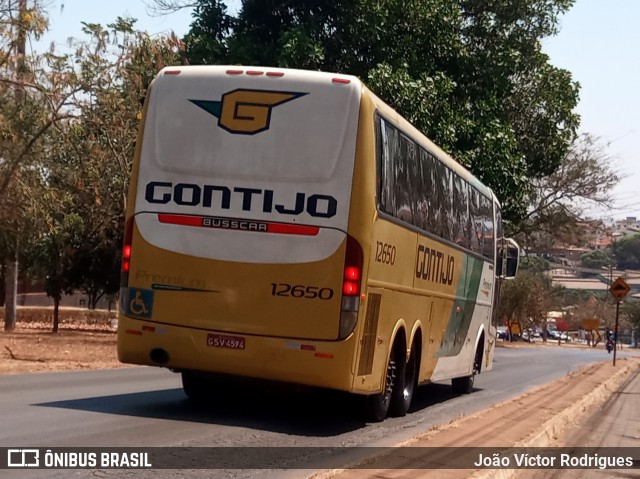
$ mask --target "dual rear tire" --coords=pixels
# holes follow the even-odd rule
[[[388,415],[400,417],[406,415],[409,409],[417,383],[418,371],[418,355],[414,345],[408,360],[406,358],[405,348],[396,346],[391,352],[387,364],[384,390],[380,393],[367,396],[365,402],[367,419],[373,422],[380,422]]]

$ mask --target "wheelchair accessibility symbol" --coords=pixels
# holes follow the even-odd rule
[[[151,318],[153,301],[153,291],[144,289],[130,288],[126,305],[129,315],[142,318]]]

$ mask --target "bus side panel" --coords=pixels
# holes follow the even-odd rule
[[[471,296],[463,303],[467,311],[459,315],[469,315],[470,320],[466,329],[459,332],[459,339],[456,344],[460,346],[449,350],[449,356],[439,355],[436,368],[434,370],[432,380],[441,380],[468,375],[472,373],[476,349],[479,339],[484,331],[484,343],[480,345],[483,349],[483,357],[482,370],[485,371],[491,368],[492,349],[494,344],[490,337],[491,298],[493,283],[493,268],[489,263],[476,258],[470,258],[472,274],[467,283]],[[452,315],[457,313],[453,310]]]
[[[356,388],[368,391],[377,391],[381,388],[390,348],[394,339],[393,333],[401,323],[407,336],[407,350],[412,347],[410,334],[419,326],[422,340],[419,380],[423,382],[429,379],[437,363],[436,355],[442,346],[454,305],[455,294],[465,267],[463,254],[455,249],[421,236],[417,233],[383,218],[378,218],[374,224],[368,270],[367,311],[362,321],[365,331],[358,355],[358,360]]]

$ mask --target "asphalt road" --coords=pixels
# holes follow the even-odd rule
[[[330,454],[331,461],[325,457],[330,448],[361,446],[391,446],[436,426],[518,395],[531,387],[549,382],[589,363],[609,359],[604,351],[556,347],[536,348],[497,348],[493,370],[476,377],[475,392],[469,395],[455,396],[448,384],[431,384],[418,389],[410,414],[403,418],[390,418],[379,424],[369,424],[360,419],[358,398],[340,393],[323,391],[298,392],[249,388],[227,390],[215,406],[196,406],[185,398],[181,388],[179,376],[168,371],[152,368],[139,368],[0,376],[0,408],[1,414],[0,447],[161,447],[251,447],[278,446],[315,447],[314,452],[283,465],[281,457],[266,457],[261,470],[227,471],[191,471],[188,477],[303,477],[310,472],[272,470],[281,467],[314,469],[340,465],[353,459],[358,450]],[[125,471],[103,470],[99,477],[187,477],[184,471]],[[68,471],[4,471],[3,477],[71,477]],[[73,477],[97,477],[89,471],[74,471]]]

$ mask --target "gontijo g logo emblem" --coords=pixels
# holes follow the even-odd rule
[[[189,99],[192,103],[218,118],[218,126],[231,133],[252,135],[269,129],[271,114],[274,107],[278,106],[307,94],[305,93],[257,90],[243,89],[237,89],[222,95],[221,101],[213,101]]]

